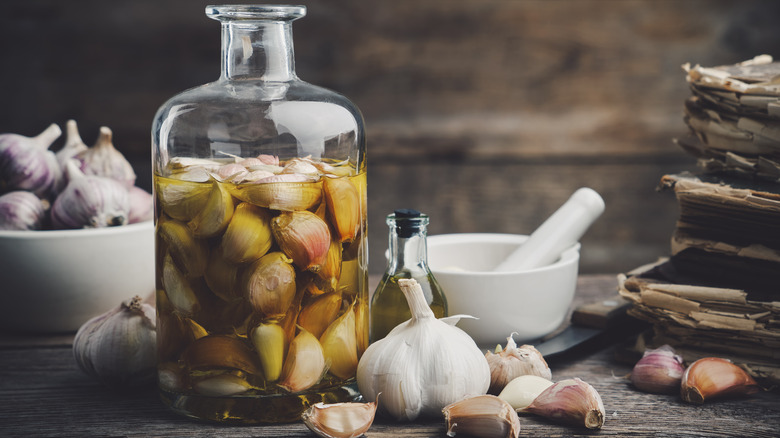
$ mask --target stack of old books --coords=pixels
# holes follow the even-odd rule
[[[680,214],[672,239],[670,256],[620,276],[620,293],[634,302],[630,314],[652,323],[652,333],[640,339],[638,348],[670,344],[688,361],[715,355],[727,358],[742,366],[757,378],[780,384],[780,65],[766,55],[735,65],[710,68],[684,66],[693,96],[685,102],[685,120],[693,135],[676,141],[687,152],[699,158],[700,173],[664,175],[659,188],[673,191],[679,204]]]

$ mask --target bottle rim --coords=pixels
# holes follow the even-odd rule
[[[307,10],[305,5],[262,5],[236,4],[234,5],[208,5],[205,9],[206,14],[209,18],[221,21],[257,21],[262,20],[285,21],[292,21],[305,16]]]

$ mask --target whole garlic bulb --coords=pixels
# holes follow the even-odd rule
[[[45,218],[48,207],[48,202],[44,202],[31,192],[23,191],[13,191],[0,196],[0,230],[36,230],[41,229]]]
[[[55,228],[66,229],[93,228],[123,225],[128,222],[130,203],[127,189],[117,181],[103,177],[91,175],[85,175],[76,167],[75,162],[71,160],[67,165],[68,184],[56,199],[52,207],[51,215],[52,223]]]
[[[491,375],[491,383],[488,392],[495,395],[499,394],[508,383],[517,377],[524,375],[533,375],[541,377],[548,380],[552,378],[550,368],[539,351],[531,345],[523,345],[518,348],[513,339],[514,332],[507,339],[507,344],[504,349],[495,353],[488,351],[485,356],[490,367]]]
[[[122,303],[118,307],[91,319],[81,326],[74,339],[73,350],[76,363],[82,371],[111,387],[126,387],[152,383],[156,375],[156,329],[155,308],[142,302],[141,297],[137,296]]]
[[[471,338],[460,329],[436,318],[425,300],[422,289],[414,279],[402,279],[398,282],[408,302],[412,315],[411,319],[398,325],[384,338],[370,345],[364,353],[358,364],[357,379],[359,390],[366,399],[375,400],[378,394],[382,393],[379,411],[400,420],[413,420],[420,416],[441,416],[443,407],[466,397],[485,394],[490,382],[490,371],[484,356]]]
[[[61,134],[61,130],[56,124],[52,124],[43,132],[35,137],[27,137],[16,134],[0,134],[0,191],[24,190],[33,192],[40,196],[47,196],[57,192],[60,187],[62,179],[62,173],[53,152],[47,149]]]
[[[104,126],[100,128],[100,133],[96,144],[92,147],[79,153],[75,157],[81,164],[81,170],[87,175],[95,175],[113,179],[121,183],[127,188],[131,187],[135,184],[136,176],[131,164],[127,161],[123,154],[116,149],[112,142],[112,131],[107,127]]]

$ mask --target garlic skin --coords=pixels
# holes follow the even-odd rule
[[[67,163],[70,159],[74,158],[79,154],[89,149],[80,136],[77,124],[75,120],[68,120],[66,123],[66,138],[64,146],[55,154],[57,161],[60,165],[62,171],[65,172]]]
[[[154,215],[154,200],[152,195],[145,190],[137,186],[133,186],[128,190],[129,202],[129,207],[128,224],[138,223],[152,220]]]
[[[16,134],[0,134],[0,192],[19,190],[30,191],[41,197],[45,197],[55,194],[62,186],[62,173],[54,153],[47,149],[61,134],[60,128],[55,124],[51,124],[45,131],[35,137],[27,137]]]
[[[518,416],[509,403],[493,395],[480,395],[466,398],[445,407],[442,411],[444,415],[446,424],[448,437],[454,437],[460,434],[484,438],[518,438],[521,427]]]
[[[761,391],[760,387],[751,376],[740,367],[725,359],[714,357],[708,357],[697,360],[686,369],[682,377],[681,394],[683,401],[695,404],[702,404],[706,401],[715,398],[732,397],[752,394]]]
[[[111,179],[92,175],[84,175],[76,166],[74,161],[70,161],[67,166],[69,183],[55,200],[51,212],[52,223],[55,228],[66,229],[94,228],[124,225],[128,222],[129,210],[129,196],[126,188],[116,181]]]
[[[116,149],[112,142],[112,131],[106,126],[101,127],[98,139],[95,145],[80,153],[75,157],[80,163],[80,169],[87,175],[92,175],[110,178],[119,182],[128,189],[135,184],[136,176],[131,165],[126,159],[123,154]]]
[[[657,349],[649,349],[645,351],[642,358],[635,364],[630,377],[632,384],[637,388],[648,393],[671,394],[676,393],[680,387],[682,377],[684,370],[682,357],[676,355],[673,348],[667,344]]]
[[[313,433],[322,438],[356,438],[364,435],[370,428],[374,420],[377,407],[377,402],[361,403],[341,403],[327,404],[320,402],[311,406],[303,412],[302,417],[303,422]]]
[[[548,388],[553,385],[553,381],[534,375],[523,375],[514,379],[507,384],[498,396],[500,398],[506,401],[516,410],[520,410],[524,409],[528,406],[543,392]]]
[[[513,379],[522,375],[535,375],[550,380],[552,378],[550,369],[542,355],[536,348],[531,345],[523,345],[518,348],[513,339],[514,332],[507,339],[507,346],[501,351],[496,353],[490,352],[486,352],[485,356],[490,367],[491,375],[491,382],[488,393],[496,395]]]
[[[422,416],[440,417],[444,407],[465,397],[485,394],[490,383],[490,370],[484,356],[471,338],[460,329],[437,319],[426,302],[420,285],[414,279],[400,279],[399,284],[408,302],[412,315],[411,319],[398,325],[384,338],[368,346],[357,366],[357,381],[360,392],[368,399],[376,399],[378,394],[382,392],[382,402],[379,406],[380,412],[402,421],[410,421]]]
[[[137,296],[122,303],[118,307],[91,319],[81,326],[74,339],[73,352],[77,364],[82,371],[110,387],[134,387],[153,383],[156,375],[156,339],[155,308],[142,302],[141,297]]]
[[[33,193],[25,191],[13,191],[0,196],[0,230],[16,230],[20,231],[37,230],[41,229],[46,218],[46,211],[48,208],[48,203],[41,200]]]
[[[540,416],[575,426],[585,427],[591,429],[598,429],[602,427],[605,419],[605,411],[601,397],[591,385],[577,378],[560,381],[547,388],[527,407],[519,412],[533,413]]]

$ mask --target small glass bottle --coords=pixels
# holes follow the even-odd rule
[[[398,284],[398,279],[414,278],[422,287],[426,300],[437,318],[446,317],[448,313],[445,295],[427,265],[427,227],[430,217],[415,210],[407,209],[399,209],[387,216],[386,222],[389,227],[389,255],[387,268],[371,300],[370,315],[370,342],[376,341],[384,337],[397,325],[411,318],[411,314],[405,298]]]

